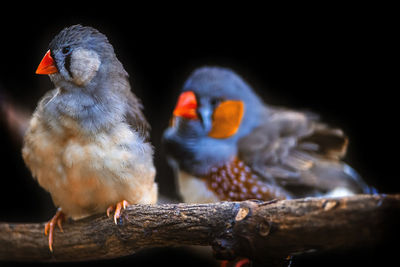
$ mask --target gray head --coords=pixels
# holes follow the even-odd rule
[[[79,25],[74,25],[64,29],[57,35],[54,38],[49,45],[49,50],[43,59],[37,70],[37,74],[49,74],[51,79],[57,87],[61,87],[67,89],[79,87],[92,90],[94,86],[90,86],[96,81],[95,77],[99,74],[106,73],[110,71],[116,71],[123,75],[127,75],[122,66],[116,58],[113,48],[108,41],[107,37],[92,27],[88,27]],[[102,77],[97,77],[98,82]]]
[[[117,59],[112,46],[108,41],[107,37],[94,28],[80,25],[74,25],[64,29],[56,35],[49,45],[49,49],[35,73],[42,74],[47,74],[58,89],[57,97],[51,98],[51,103],[46,103],[45,110],[49,115],[48,117],[59,118],[62,114],[76,119],[82,125],[85,130],[94,131],[108,124],[112,120],[120,120],[125,112],[127,99],[126,95],[131,93],[127,74],[122,65]]]
[[[164,133],[164,142],[167,152],[179,165],[184,170],[193,172],[197,175],[202,175],[208,172],[211,167],[222,164],[236,156],[237,152],[236,144],[239,139],[247,134],[255,127],[259,125],[261,118],[267,111],[265,106],[259,97],[254,93],[252,89],[243,79],[230,69],[215,67],[203,67],[194,71],[184,84],[182,91],[175,109],[172,124]]]

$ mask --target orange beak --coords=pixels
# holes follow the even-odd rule
[[[51,56],[51,54],[50,50],[48,50],[43,58],[40,63],[36,71],[36,74],[51,74],[59,72],[55,64],[54,60]]]
[[[197,103],[195,94],[191,91],[187,91],[180,94],[177,104],[173,112],[173,115],[176,116],[183,117],[187,119],[198,119],[197,110]]]

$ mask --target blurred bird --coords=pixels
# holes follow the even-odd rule
[[[239,201],[249,199],[269,200],[274,199],[286,199],[313,196],[343,196],[359,193],[368,192],[369,188],[355,171],[341,160],[346,153],[348,139],[340,129],[332,128],[321,122],[315,114],[294,111],[286,108],[274,107],[265,104],[245,81],[231,70],[218,67],[203,67],[194,71],[184,84],[176,105],[170,125],[164,132],[163,141],[169,162],[175,171],[181,196],[185,202]]]
[[[79,25],[75,25],[64,29],[50,42],[49,49],[37,68],[36,74],[48,74],[56,89],[48,92],[40,101],[31,119],[24,138],[23,155],[24,161],[41,186],[51,193],[54,204],[59,207],[55,216],[46,224],[45,233],[49,235],[49,247],[52,252],[53,233],[56,223],[61,229],[61,223],[66,215],[75,220],[100,212],[107,212],[108,216],[115,208],[114,219],[115,224],[121,215],[121,210],[129,203],[153,204],[157,199],[157,185],[154,181],[155,173],[153,162],[153,149],[149,141],[149,125],[141,111],[142,105],[131,91],[127,73],[117,58],[106,36],[93,28]]]
[[[28,127],[31,114],[27,109],[15,103],[11,99],[4,91],[0,85],[0,123],[6,127],[11,137],[15,144],[20,148],[23,140],[23,137]]]

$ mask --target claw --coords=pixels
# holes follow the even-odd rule
[[[107,209],[106,211],[107,217],[110,217],[110,213],[114,211],[114,206],[112,205],[110,205]]]
[[[121,217],[121,211],[126,208],[129,204],[126,200],[125,200],[118,202],[115,207],[114,217],[114,223],[117,224],[117,220]],[[108,207],[106,213],[108,217],[110,217],[110,213],[114,211],[114,206],[112,205]]]
[[[44,230],[46,237],[48,234],[48,242],[50,251],[53,252],[53,248],[52,246],[53,242],[54,230],[56,224],[62,233],[63,232],[62,223],[65,219],[65,215],[62,211],[61,208],[59,208],[56,213],[50,221],[45,224],[45,228]]]

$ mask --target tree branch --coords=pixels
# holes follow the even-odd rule
[[[227,259],[237,256],[244,256],[259,262],[265,262],[273,258],[283,258],[293,254],[314,250],[323,251],[343,248],[347,249],[379,244],[385,240],[389,226],[399,225],[399,218],[392,218],[391,214],[400,214],[400,195],[357,195],[344,198],[312,198],[264,202],[251,201],[198,204],[131,205],[125,210],[118,225],[104,215],[98,215],[78,221],[69,221],[63,224],[64,233],[56,229],[52,254],[48,248],[47,238],[43,234],[44,223],[36,224],[0,223],[0,260],[37,261],[76,261],[113,258],[129,255],[143,249],[157,247],[191,245],[212,246],[217,257]]]

